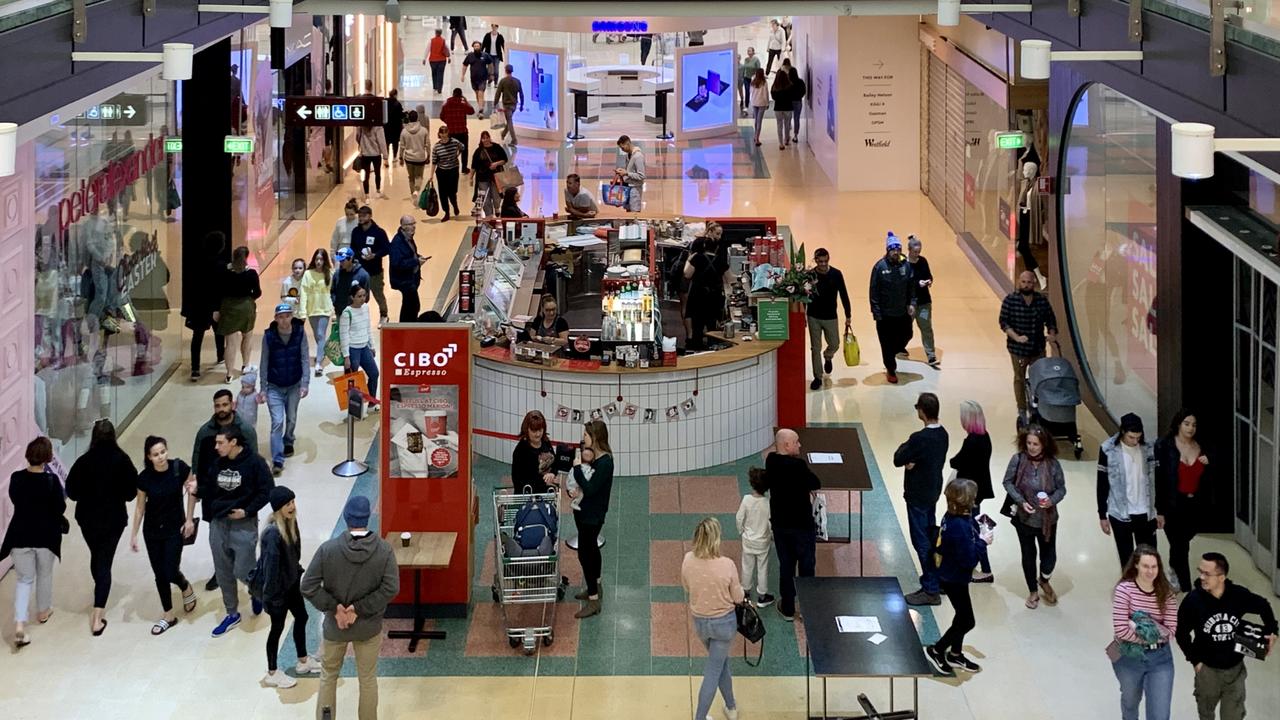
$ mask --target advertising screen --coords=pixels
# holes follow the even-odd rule
[[[519,81],[524,93],[523,110],[518,109],[513,118],[518,127],[527,127],[546,130],[558,130],[560,106],[559,54],[511,48],[508,53],[508,61],[513,67],[513,74]]]
[[[681,61],[678,97],[682,131],[686,132],[714,128],[735,123],[737,107],[733,83],[736,65],[733,49],[726,48],[683,54]]]

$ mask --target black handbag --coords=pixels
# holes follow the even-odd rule
[[[751,667],[758,667],[762,660],[766,628],[755,607],[745,602],[736,605],[735,610],[738,633],[744,637],[743,654],[744,661]],[[757,660],[754,664],[748,659],[746,646],[748,642],[761,644]]]

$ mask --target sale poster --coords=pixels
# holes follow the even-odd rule
[[[459,418],[458,389],[457,385],[393,385],[390,389],[387,411],[390,417],[390,473],[393,477],[410,478],[449,478],[458,476],[460,451],[458,429]]]

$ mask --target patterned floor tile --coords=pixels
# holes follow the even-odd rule
[[[408,648],[409,641],[401,639],[392,639],[388,637],[390,632],[396,630],[412,630],[414,621],[410,618],[401,619],[386,619],[383,624],[383,636],[379,651],[379,658],[397,658],[424,657],[430,652],[432,640],[420,640],[415,653],[409,653]],[[424,623],[424,629],[433,629],[437,627],[436,621],[428,619]],[[347,647],[346,657],[354,657],[354,651],[352,646]]]
[[[703,514],[736,513],[741,500],[738,477],[732,476],[712,476],[690,477],[686,476],[679,479],[680,502],[680,512],[687,514]]]
[[[851,576],[877,576],[883,573],[876,543],[867,541],[861,542],[861,554],[859,554],[859,543],[855,542],[849,543],[821,543],[817,546],[816,561],[816,573],[819,577],[830,576],[846,577]]]
[[[680,571],[684,554],[687,550],[684,540],[655,540],[650,542],[650,585],[681,585]]]
[[[510,647],[506,627],[543,627],[549,625],[553,628],[554,638],[551,646],[538,645],[540,654],[551,657],[570,657],[577,653],[579,638],[579,622],[572,617],[579,604],[571,601],[558,603],[552,619],[550,606],[540,604],[506,606],[505,620],[502,606],[489,602],[477,603],[473,606],[464,653],[465,657],[506,657],[520,655],[523,650]]]
[[[654,476],[649,479],[649,513],[680,513],[680,478],[676,476]]]

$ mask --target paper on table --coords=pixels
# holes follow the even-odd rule
[[[809,462],[815,464],[843,464],[843,458],[842,453],[808,453]]]
[[[881,629],[877,616],[836,616],[836,619],[839,632],[844,633],[879,633]]]
[[[867,638],[869,642],[873,644],[878,645],[882,643],[889,638],[881,633],[875,633]]]

